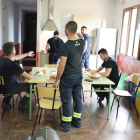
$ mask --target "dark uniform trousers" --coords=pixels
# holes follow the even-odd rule
[[[60,60],[60,56],[57,56],[49,55],[49,64],[56,64],[58,60],[59,58]]]
[[[67,129],[68,131],[70,130],[71,122],[72,120],[72,122],[76,127],[80,127],[81,125],[81,119],[82,105],[81,88],[82,82],[82,78],[78,78],[80,79],[61,79],[60,82],[60,94],[62,102],[63,114],[62,118],[61,125]],[[72,97],[73,95],[74,109],[72,113],[72,110]]]
[[[109,85],[92,85],[93,87],[97,89],[98,87],[98,90],[106,90],[103,88],[109,88]],[[109,96],[109,92],[97,92],[95,93],[99,96],[97,97],[108,97]],[[114,89],[118,86],[116,84],[110,87],[114,88],[112,89]]]
[[[89,58],[90,54],[88,53],[84,53],[82,57],[82,68],[85,68],[83,67],[88,68],[89,68]]]
[[[8,94],[17,93],[19,93],[25,91],[26,91],[25,95],[24,96],[21,100],[20,103],[21,101],[23,105],[26,105],[29,100],[30,94],[30,84],[28,83],[18,83],[18,86],[15,88],[14,86],[12,90],[11,88],[11,93]],[[12,97],[13,96],[8,96],[6,100],[6,104],[9,104],[10,100]],[[5,101],[6,96],[3,100],[4,103]],[[37,84],[33,84],[33,88],[34,86],[35,85]]]

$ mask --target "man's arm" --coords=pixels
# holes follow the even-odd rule
[[[47,43],[46,47],[46,51],[48,51],[50,48],[50,44]]]
[[[25,72],[24,72],[20,75],[23,76],[25,79],[30,80],[32,77],[32,73],[30,71],[29,74]]]
[[[34,55],[34,53],[35,52],[31,51],[30,52],[18,55],[17,55],[10,60],[15,61],[17,61],[22,59],[28,56],[31,57],[35,56]]]
[[[61,56],[60,62],[58,67],[56,79],[53,85],[53,87],[57,87],[60,79],[64,71],[67,59],[67,57],[63,56]]]
[[[103,67],[101,66],[96,70],[92,70],[90,71],[91,73],[92,74],[100,72],[102,69],[103,71]]]
[[[83,34],[82,36],[79,32],[75,34],[80,38],[78,39],[84,39]]]
[[[98,73],[101,75],[106,77],[110,77],[109,76],[112,70],[112,68],[108,68],[107,67],[106,72]]]

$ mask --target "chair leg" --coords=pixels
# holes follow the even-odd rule
[[[61,121],[62,116],[61,113],[61,107],[59,108],[60,116],[60,123]]]
[[[83,99],[83,103],[84,101],[84,92],[82,91]],[[83,86],[81,87],[82,89],[83,90]]]
[[[41,117],[42,116],[42,112],[43,108],[41,108],[41,110],[38,123],[39,125]]]
[[[35,96],[35,103],[36,101],[36,94]]]
[[[1,117],[1,121],[2,121],[5,109],[4,108],[5,108],[6,100],[8,96],[7,95],[3,104],[3,108],[3,109]]]
[[[22,106],[22,110],[23,114],[24,114],[23,104]]]
[[[137,116],[138,119],[139,117],[135,104],[134,104]],[[134,103],[135,103],[134,99],[132,98]]]
[[[130,97],[128,97],[130,107],[130,111],[131,109]]]
[[[16,99],[17,102],[19,95],[19,94],[18,95]]]
[[[89,97],[92,97],[92,90],[91,92],[91,96]],[[92,89],[92,83],[91,85],[91,91]]]
[[[14,94],[13,96],[13,109],[14,107]]]
[[[111,111],[114,103],[115,97],[115,94],[113,100],[111,107]]]
[[[35,121],[32,133],[31,138],[33,136],[35,127],[36,125],[36,123],[38,116],[40,108],[38,108],[38,109]]]
[[[120,104],[119,106],[120,98],[122,97],[119,97],[118,101],[118,105],[117,110],[116,119],[118,116],[118,112],[119,108]]]
[[[54,110],[54,115],[53,124],[53,128],[54,130],[55,118],[56,110]]]

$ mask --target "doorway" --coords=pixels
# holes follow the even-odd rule
[[[21,51],[22,53],[26,53],[30,51],[34,51],[35,55],[36,55],[36,40],[37,24],[37,15],[36,11],[35,13],[24,12],[23,15],[23,20],[21,25],[22,27],[22,46]],[[23,59],[22,58],[22,63],[24,67],[24,69],[30,69],[30,67],[33,68],[31,67],[36,66],[36,56],[33,57],[27,57]]]

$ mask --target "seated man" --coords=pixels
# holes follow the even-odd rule
[[[115,83],[116,84],[112,86],[112,88],[116,88],[118,84],[119,80],[119,75],[118,66],[116,62],[113,58],[109,57],[109,56],[106,49],[102,48],[98,53],[100,57],[104,62],[103,63],[96,71],[92,70],[91,69],[91,74],[97,73],[101,71],[101,70],[105,68],[106,70],[106,72],[103,72],[99,73],[100,75],[105,76],[109,79]],[[99,97],[99,102],[103,101],[104,99],[105,96],[107,100],[107,104],[108,102],[109,93],[101,92],[97,92],[97,94]],[[99,89],[104,90],[105,87],[110,87],[107,85],[91,85],[95,88],[101,88]]]
[[[15,56],[15,50],[14,43],[10,42],[8,42],[3,45],[3,48],[2,48],[5,55],[4,56],[0,56],[0,76],[3,76],[4,80],[3,92],[6,94],[10,94],[19,93],[23,91],[26,91],[25,96],[21,99],[20,103],[19,110],[22,110],[22,106],[24,110],[30,109],[27,103],[29,100],[30,85],[27,83],[18,83],[16,80],[16,76],[20,76],[21,75],[26,79],[28,80],[31,79],[32,75],[31,71],[29,74],[24,71],[16,62],[14,62],[12,61],[18,60],[27,56],[32,56],[33,54],[33,52],[30,52],[26,54]],[[4,101],[6,104],[4,109],[8,109],[12,107],[11,106],[9,103],[12,96],[8,97],[7,97],[6,102],[4,97],[3,103]],[[3,89],[0,89],[1,93],[2,92],[1,90]]]

